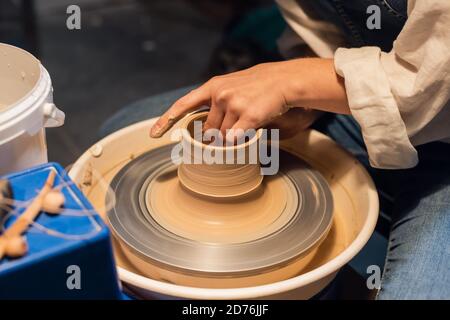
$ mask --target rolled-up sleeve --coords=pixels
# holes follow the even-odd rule
[[[391,169],[408,168],[415,166],[418,162],[418,156],[414,145],[445,138],[450,136],[450,126],[436,126],[435,130],[429,130],[438,117],[441,124],[446,122],[441,120],[447,118],[450,124],[450,115],[448,103],[450,94],[450,1],[432,0],[408,1],[408,19],[402,31],[395,42],[391,53],[382,52],[378,47],[340,48],[335,52],[335,71],[344,78],[351,113],[360,125],[372,167]]]

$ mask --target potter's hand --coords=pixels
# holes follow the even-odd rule
[[[174,103],[170,109],[163,115],[151,130],[151,137],[158,137],[168,129],[176,121],[187,113],[205,105],[210,106],[210,111],[203,129],[217,128],[223,131],[232,128],[247,129],[260,127],[265,123],[288,110],[280,85],[282,81],[280,72],[275,72],[274,64],[262,64],[249,69],[213,78],[200,87],[194,90]]]
[[[349,113],[345,91],[342,81],[335,72],[333,60],[327,59],[311,58],[261,64],[245,70],[213,78],[200,87],[192,91],[174,103],[170,108],[156,123],[152,128],[150,133],[152,137],[159,137],[163,134],[177,121],[188,113],[208,104],[210,111],[204,129],[215,128],[220,129],[224,134],[226,129],[254,129],[264,126],[282,115],[292,107],[306,107],[340,113]]]

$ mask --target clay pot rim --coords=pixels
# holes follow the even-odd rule
[[[248,141],[242,144],[235,145],[231,146],[213,146],[202,143],[194,139],[190,134],[188,128],[189,124],[197,120],[201,117],[205,116],[209,111],[197,111],[186,116],[185,120],[182,126],[182,136],[184,140],[197,147],[209,150],[219,150],[224,151],[245,149],[250,145],[257,142],[262,136],[262,129],[260,128],[256,130],[256,134]]]

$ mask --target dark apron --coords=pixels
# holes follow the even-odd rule
[[[323,19],[333,23],[339,27],[344,32],[344,36],[349,47],[376,46],[380,47],[383,51],[388,52],[392,49],[393,43],[402,29],[407,19],[407,0],[316,0],[312,1],[308,1],[308,5]],[[381,29],[369,29],[367,26],[367,20],[373,13],[367,13],[367,8],[372,5],[376,5],[380,8],[381,18]]]

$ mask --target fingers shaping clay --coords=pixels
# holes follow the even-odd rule
[[[185,119],[184,130],[182,137],[183,151],[187,153],[185,157],[189,159],[189,164],[181,163],[178,168],[178,179],[183,186],[194,193],[216,198],[237,197],[244,195],[253,191],[259,187],[263,179],[263,175],[260,174],[260,168],[258,160],[258,145],[261,134],[261,129],[246,142],[241,144],[227,146],[207,144],[199,137],[195,137],[202,132],[195,133],[194,122],[205,123],[208,112],[193,113]],[[208,156],[210,156],[212,164],[208,163]]]

